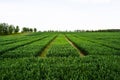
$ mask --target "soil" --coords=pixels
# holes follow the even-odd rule
[[[46,46],[42,52],[41,51],[40,57],[45,57],[49,49],[55,40],[56,38],[57,37],[53,38],[54,39],[50,41]]]
[[[65,35],[65,39],[69,42],[69,45],[70,43],[72,47],[73,46],[77,51],[80,55],[81,57],[85,56],[84,53],[83,53],[76,47],[74,43],[72,43]]]

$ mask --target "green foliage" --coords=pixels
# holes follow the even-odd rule
[[[110,40],[111,37],[112,39],[114,35],[113,33],[113,36],[109,36],[108,34],[107,38],[108,38],[106,41],[103,39],[107,37],[105,35],[109,33],[103,33],[100,37],[100,33],[99,32],[97,36],[97,33],[93,34],[95,33],[91,33],[91,37],[89,32],[89,34],[85,33],[80,33],[82,34],[78,33],[75,33],[77,34],[66,34],[67,37],[81,50],[84,54],[95,55],[120,55],[120,50],[113,47],[112,45],[117,46],[115,47],[120,47],[120,45],[116,44],[115,43]],[[101,38],[99,37],[103,38],[102,42],[101,40],[99,40],[95,39],[97,40],[91,38],[94,37],[96,38],[97,37]],[[114,41],[118,41],[119,42],[118,40],[120,39],[116,38],[115,40],[113,39],[113,41]]]
[[[12,50],[5,52],[2,56],[1,54],[1,58],[15,58],[28,57],[40,56],[40,53],[49,42],[55,35],[51,35],[51,37],[45,37],[45,35],[41,35],[43,36],[38,36],[41,38],[38,40],[23,46],[19,47],[14,50]],[[27,40],[26,41],[27,43]]]
[[[119,65],[120,57],[116,56],[86,56],[88,57],[80,58],[76,58],[78,57],[72,58],[74,57],[64,58],[66,57],[59,58],[61,57],[53,58],[28,58],[10,59],[4,59],[0,60],[0,80],[119,80],[120,78],[120,69]]]
[[[23,33],[26,32],[34,32],[32,31],[37,32],[37,29],[36,28],[32,29],[32,28],[23,27],[22,31]]]
[[[16,26],[15,31],[15,33],[18,33],[20,29],[19,30],[19,26]]]
[[[34,32],[37,32],[37,30],[38,29],[34,28]]]
[[[119,65],[120,59],[120,52],[119,47],[120,49],[120,43],[119,38],[120,40],[119,32],[111,33],[100,33],[96,32],[92,33],[89,32],[85,33],[63,33],[65,34],[59,33],[46,32],[42,33],[28,33],[12,35],[4,36],[0,36],[0,80],[120,80],[120,63]],[[74,47],[66,40],[65,36],[66,36],[77,46],[79,50],[87,55],[83,57],[80,57],[80,55]],[[50,42],[51,43],[50,47],[49,47],[45,57],[40,57],[41,53],[46,47],[47,45],[48,47]],[[1,26],[0,29],[2,29]]]
[[[9,34],[12,34],[14,30],[14,26],[12,25],[10,25],[9,28]]]
[[[18,33],[20,30],[19,26],[14,27],[14,25],[9,25],[6,23],[0,23],[0,35],[6,35],[16,33]],[[37,29],[35,27],[34,29],[30,28],[24,27],[22,31],[23,32],[34,32],[32,31],[37,32]]]
[[[40,40],[43,38],[47,37],[47,35],[39,35],[38,37],[34,36],[31,36],[30,38],[30,36],[26,38],[25,36],[25,40],[23,37],[23,40],[13,42],[9,44],[5,44],[4,47],[1,45],[0,46],[0,55],[3,54],[8,51],[13,50],[22,46],[24,46],[32,43]]]
[[[54,42],[48,52],[46,56],[49,57],[78,57],[81,55],[79,54],[78,54],[77,50],[74,50],[76,49],[72,47],[65,38],[65,36],[63,35],[59,35],[54,41]]]
[[[0,35],[6,35],[14,33],[16,31],[14,26],[13,25],[9,25],[6,23],[0,23]]]
[[[31,32],[33,32],[33,29],[31,28],[28,30]]]
[[[6,23],[0,23],[0,32],[1,34],[5,34],[5,35],[9,33],[9,25]]]

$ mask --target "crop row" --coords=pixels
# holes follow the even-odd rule
[[[31,36],[31,35],[35,34],[34,35],[37,33],[30,34],[30,33],[26,35],[22,34],[24,35],[20,34],[22,35],[16,35],[4,36],[0,36],[1,37],[0,40],[0,46],[12,44],[22,41],[28,40],[30,36],[31,38],[42,36],[40,35],[44,35],[46,34],[39,33],[39,35],[35,36]]]
[[[12,40],[4,42],[0,42],[1,47],[2,46],[12,44],[22,41],[28,40],[30,38],[26,37],[21,37],[23,38],[17,38],[14,40]]]
[[[2,58],[15,58],[28,57],[32,57],[40,55],[40,53],[44,48],[55,36],[56,35],[50,35],[49,37],[41,39],[42,40],[38,40],[30,44],[25,45],[15,49],[16,50],[11,50],[7,52],[0,56]]]
[[[38,41],[48,36],[49,35],[42,35],[37,37],[32,38],[34,37],[29,37],[29,39],[18,42],[15,43],[2,46],[0,46],[0,55],[6,52],[17,48],[28,44],[32,43],[36,41]]]
[[[98,43],[105,46],[116,49],[116,50],[120,50],[120,42],[119,39],[120,41],[120,36],[119,35],[120,33],[89,33],[90,34],[86,33],[83,33],[79,34],[81,33],[76,33],[75,36],[79,36],[83,38],[93,42]]]
[[[10,59],[4,59],[0,60],[0,80],[120,80],[120,69],[119,65],[120,57],[118,56],[99,56],[95,55],[97,56],[87,56],[82,58],[74,57],[75,58],[71,57],[67,58],[66,57],[48,58],[28,58]]]
[[[48,51],[46,55],[48,57],[79,57],[80,55],[75,48],[71,46],[65,38],[66,37],[62,34],[60,34],[54,41]]]
[[[106,32],[106,36],[102,35],[102,34],[96,34],[96,38],[95,40],[94,36],[88,36],[91,34],[85,35],[88,33],[69,33],[69,35],[67,32],[65,37],[63,34],[59,33],[59,35],[55,33],[43,33],[41,36],[41,33],[35,33],[33,34],[25,35],[26,36],[22,37],[23,35],[20,35],[18,41],[13,44],[8,44],[3,46],[4,49],[2,50],[5,54],[0,55],[0,80],[120,80],[120,67],[119,63],[120,59],[120,56],[116,56],[120,54],[120,51],[103,45],[102,46],[103,42],[96,42],[98,41],[102,41],[105,37],[107,41],[109,37],[110,39],[110,35],[114,35],[112,33],[108,34]],[[90,54],[90,55],[83,57],[79,57],[80,55],[75,48],[71,46],[71,45],[66,39],[66,37],[71,41],[85,54]],[[46,52],[46,57],[39,57],[40,56],[42,51],[45,50],[46,46],[50,46],[47,53]],[[8,42],[12,40],[14,41],[16,37],[14,38],[8,38],[8,39],[4,36],[7,43],[8,40]],[[120,40],[115,35],[114,39],[118,39],[114,41]],[[97,39],[97,36],[98,35],[98,37],[102,40]],[[23,41],[19,41],[19,39],[23,39]],[[0,50],[1,52],[2,47],[1,48],[0,46]],[[24,41],[25,37],[27,40]],[[0,41],[2,41],[1,37]],[[34,57],[34,56],[38,56],[38,57]],[[51,44],[51,45],[48,44],[52,43]],[[57,37],[55,36],[58,35]],[[112,42],[112,37],[111,40]]]
[[[12,35],[0,36],[0,43],[10,41],[18,39],[23,38],[27,35],[29,35],[25,33],[23,34],[18,34]],[[30,34],[30,33],[29,32],[29,34]],[[33,34],[33,33],[32,32],[32,34]]]
[[[77,46],[80,50],[86,54],[95,55],[120,55],[120,51],[118,50],[113,49],[115,48],[110,48],[97,43],[94,43],[87,40],[83,39],[84,38],[79,36],[79,37],[72,36],[74,35],[66,34],[67,37]]]

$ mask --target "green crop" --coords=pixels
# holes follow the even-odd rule
[[[73,32],[68,33],[52,32],[40,32],[36,33],[30,33],[18,34],[14,35],[0,36],[0,80],[120,80],[120,51],[120,35],[119,37],[120,32],[77,32],[79,33]],[[83,54],[82,56],[80,55]]]
[[[12,59],[8,59],[0,60],[0,80],[35,80],[119,80],[120,78],[120,69],[119,65],[120,57],[116,56],[88,56],[83,58],[73,57],[68,57],[70,58],[62,57],[40,58],[26,58]]]
[[[78,57],[81,55],[75,50],[76,49],[72,47],[65,38],[65,36],[63,35],[59,35],[54,41],[49,50],[47,54],[45,55],[48,57]]]
[[[35,41],[29,44],[19,47],[14,50],[11,50],[6,52],[2,55],[0,57],[3,58],[15,58],[28,57],[32,57],[40,55],[40,53],[49,42],[55,35],[52,35],[49,37],[44,38],[42,35],[41,38],[39,36],[40,40]]]
[[[86,38],[88,37],[85,38],[77,35],[77,37],[73,35],[69,34],[66,34],[66,35],[78,48],[82,51],[83,51],[84,54],[97,55],[119,55],[120,54],[120,50],[116,50],[113,48],[112,48],[102,45],[102,43],[96,42],[92,40],[91,41]]]

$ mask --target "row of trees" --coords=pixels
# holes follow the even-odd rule
[[[73,32],[120,32],[120,29],[102,29],[104,30],[100,29],[102,30],[76,30]]]
[[[32,29],[32,28],[23,27],[22,32],[22,33],[27,32],[37,32],[37,29],[35,28]]]
[[[19,26],[10,25],[6,23],[0,23],[0,35],[6,35],[11,34],[18,33],[20,30]],[[21,30],[22,33],[27,32],[37,32],[37,29],[35,28],[31,28],[23,27],[22,32]]]
[[[16,27],[13,25],[9,25],[6,23],[0,23],[0,33],[1,35],[5,35],[9,34],[18,33],[20,29],[19,30],[19,26],[16,26]]]
[[[120,29],[107,29],[105,30],[98,30],[95,32],[120,32]]]

